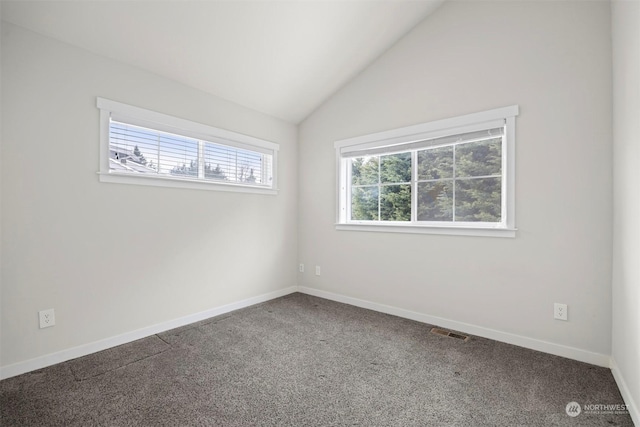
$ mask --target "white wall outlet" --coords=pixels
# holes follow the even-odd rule
[[[304,273],[304,264],[300,263],[299,266],[299,271],[300,273]]]
[[[557,303],[554,303],[554,318],[560,320],[562,320],[567,321],[568,309],[566,304]]]
[[[315,274],[318,276],[320,276],[321,272],[320,266],[316,266],[315,269]]]
[[[55,316],[54,309],[49,309],[45,310],[39,311],[39,327],[42,328],[50,327],[55,325]]]

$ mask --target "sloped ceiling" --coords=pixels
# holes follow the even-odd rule
[[[353,0],[319,1],[137,1],[2,1],[3,20],[104,56],[150,71],[244,106],[293,123],[299,123],[324,101],[439,6],[445,0],[403,1],[363,1]]]

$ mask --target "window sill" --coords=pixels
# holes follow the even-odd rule
[[[273,195],[277,195],[278,191],[274,189],[256,186],[239,185],[231,183],[206,182],[194,180],[177,178],[170,178],[155,176],[151,176],[98,172],[100,182],[140,185],[175,188],[182,188],[204,190],[221,191]]]
[[[459,227],[441,227],[427,226],[405,225],[384,225],[362,224],[336,224],[336,230],[343,231],[379,232],[396,233],[423,234],[448,235],[469,236],[492,237],[511,238],[515,238],[517,229],[497,228]]]

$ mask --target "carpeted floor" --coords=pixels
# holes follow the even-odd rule
[[[569,417],[564,409],[571,400],[583,405],[623,403],[610,370],[473,336],[466,341],[432,334],[428,325],[301,294],[294,294],[278,299],[0,382],[1,426],[90,426],[94,425],[113,426],[353,426],[633,426],[629,415],[603,414],[583,410],[576,418]]]

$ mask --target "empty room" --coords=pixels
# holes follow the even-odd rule
[[[0,1],[0,425],[5,426],[631,426],[640,423],[640,0],[521,0],[71,1]]]

